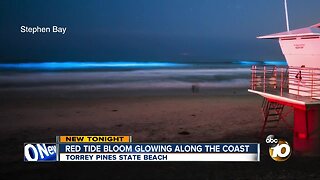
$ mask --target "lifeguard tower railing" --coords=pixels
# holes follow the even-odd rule
[[[260,67],[252,66],[251,71],[251,85],[250,89],[261,92],[268,93],[281,96],[285,96],[289,94],[294,95],[306,97],[313,99],[320,99],[320,68],[298,67],[286,67],[266,66]]]

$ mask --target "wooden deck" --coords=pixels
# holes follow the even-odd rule
[[[263,92],[250,89],[248,89],[248,92],[254,93],[269,99],[272,99],[277,101],[291,104],[295,104],[303,106],[318,105],[320,105],[320,100],[318,99],[296,95],[285,92],[281,96],[280,92]]]

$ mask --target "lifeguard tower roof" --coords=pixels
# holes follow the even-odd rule
[[[309,27],[303,28],[298,29],[284,32],[267,35],[261,36],[256,37],[259,39],[274,39],[283,38],[294,37],[311,36],[320,36],[320,23],[313,25]]]
[[[286,59],[288,66],[298,67],[319,68],[320,70],[320,62],[319,64],[320,56],[320,23],[307,27],[289,31],[257,37],[257,38],[262,39],[277,39],[279,42],[282,51]]]

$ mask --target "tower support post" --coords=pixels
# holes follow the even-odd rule
[[[320,150],[319,139],[319,131],[320,111],[320,107],[319,105],[317,106],[312,106],[308,107],[307,105],[305,109],[295,108],[294,109],[294,130],[293,145],[296,152],[310,153],[319,151]]]

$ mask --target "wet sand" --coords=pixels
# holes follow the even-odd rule
[[[144,91],[130,92],[107,92],[103,91],[89,92],[67,92],[62,93],[55,91],[49,93],[19,92],[0,92],[1,100],[0,104],[1,136],[0,141],[3,145],[1,149],[1,176],[9,178],[64,179],[68,178],[85,179],[102,176],[108,179],[208,179],[272,179],[279,178],[283,179],[320,178],[319,166],[320,166],[319,156],[311,156],[303,157],[294,155],[286,162],[282,163],[274,162],[267,153],[267,148],[259,136],[262,123],[260,108],[262,98],[248,94],[245,89],[229,90],[231,89],[201,92],[195,95],[188,91],[160,92],[148,92]],[[261,162],[257,163],[191,162],[95,162],[27,163],[23,163],[23,142],[55,142],[55,135],[132,135],[134,142],[207,142],[211,143],[226,142],[261,142]],[[280,124],[278,129],[273,130],[275,134],[285,138],[290,142],[292,138],[292,132]],[[290,116],[288,122],[292,123]]]

